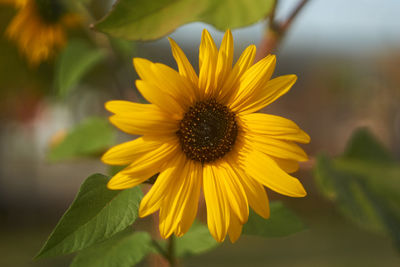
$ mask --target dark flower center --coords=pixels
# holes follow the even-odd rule
[[[65,7],[61,0],[35,0],[36,2],[37,9],[40,16],[45,23],[52,24],[59,22],[59,21],[61,17],[65,12]]]
[[[235,114],[228,109],[229,108],[216,102],[214,98],[208,100],[196,102],[185,114],[180,123],[180,128],[176,133],[179,138],[182,149],[188,158],[203,163],[208,162],[212,162],[222,157],[232,149],[236,139],[238,131],[238,127],[235,118]]]

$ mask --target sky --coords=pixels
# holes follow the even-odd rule
[[[299,15],[288,34],[282,49],[289,50],[296,49],[311,50],[315,52],[346,52],[354,54],[363,54],[400,47],[400,0],[310,0]],[[222,38],[222,33],[215,30],[209,25],[201,23],[191,23],[180,28],[170,36],[188,46],[199,43],[202,29],[208,28],[218,44]],[[243,46],[252,43],[258,44],[262,35],[264,24],[258,23],[251,26],[233,31],[235,42],[243,43]],[[293,0],[280,0],[277,12],[277,19],[284,19],[299,1]]]

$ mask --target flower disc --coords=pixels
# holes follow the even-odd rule
[[[182,149],[188,158],[204,163],[205,162],[212,162],[222,157],[231,150],[236,140],[238,129],[234,113],[230,111],[227,107],[221,104],[217,103],[215,99],[208,99],[210,100],[196,102],[185,114],[180,123],[180,128],[177,132]]]

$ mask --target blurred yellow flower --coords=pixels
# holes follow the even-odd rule
[[[256,49],[253,44],[246,49],[233,67],[233,39],[230,30],[226,32],[219,50],[208,32],[204,29],[199,51],[199,77],[195,72],[184,53],[174,41],[170,39],[173,54],[179,69],[179,73],[167,66],[140,58],[134,58],[133,63],[141,80],[136,81],[137,88],[151,104],[141,104],[124,101],[108,101],[105,106],[114,115],[109,118],[115,126],[127,133],[142,136],[134,140],[113,147],[103,155],[102,161],[111,165],[129,165],[110,179],[108,188],[118,190],[137,186],[159,172],[157,180],[141,202],[139,211],[141,218],[159,210],[159,229],[162,237],[167,238],[172,234],[180,236],[187,232],[196,217],[201,189],[203,191],[207,208],[207,221],[210,232],[217,241],[222,242],[228,233],[233,243],[238,239],[249,214],[249,206],[264,218],[269,218],[269,202],[263,185],[281,194],[293,197],[302,197],[307,194],[298,179],[287,174],[297,170],[299,161],[307,161],[307,155],[295,142],[308,143],[311,138],[293,122],[278,116],[259,113],[254,113],[265,107],[287,92],[298,78],[294,75],[281,76],[270,80],[275,67],[276,57],[270,55],[253,65]]]
[[[65,45],[66,41],[66,37],[65,28],[74,26],[78,24],[79,20],[77,16],[67,12],[61,0],[0,0],[0,3],[9,4],[13,4],[18,10],[17,14],[10,23],[6,31],[7,36],[16,43],[19,49],[27,58],[30,64],[34,66],[53,57],[57,51]]]

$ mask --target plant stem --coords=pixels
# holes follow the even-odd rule
[[[276,10],[278,3],[279,0],[274,0],[271,13],[270,13],[268,18],[269,24],[269,25],[273,25],[275,20],[275,16]]]
[[[281,43],[287,32],[294,20],[309,0],[301,0],[296,7],[291,13],[287,19],[283,23],[275,22],[275,16],[276,8],[278,4],[278,0],[276,0],[273,5],[273,8],[269,16],[268,22],[269,20],[268,26],[265,31],[263,38],[259,46],[261,48],[257,51],[256,58],[256,62],[276,50]]]
[[[167,255],[167,259],[170,265],[170,267],[172,267],[176,266],[177,261],[176,263],[175,252],[175,239],[173,235],[168,239]]]
[[[281,30],[286,32],[287,30],[290,26],[296,17],[305,5],[309,0],[302,0],[292,12],[290,16],[288,18],[281,26]]]
[[[153,245],[160,254],[161,255],[165,258],[168,258],[168,254],[165,250],[159,243],[158,241],[153,239],[152,241]]]

